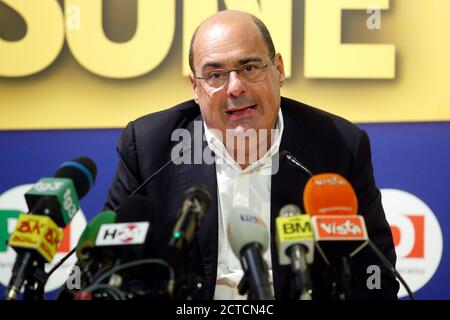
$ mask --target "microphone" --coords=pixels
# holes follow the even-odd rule
[[[190,188],[185,192],[182,206],[173,229],[171,233],[168,245],[171,255],[169,259],[172,265],[178,265],[183,266],[184,270],[180,272],[177,278],[177,285],[175,289],[175,299],[191,300],[204,294],[203,279],[191,271],[191,244],[197,230],[206,212],[209,208],[211,201],[211,196],[208,190],[202,186],[195,186]]]
[[[26,202],[30,210],[30,214],[21,214],[15,229],[10,238],[9,245],[18,253],[6,292],[5,300],[14,300],[26,282],[25,299],[31,298],[37,299],[43,295],[43,287],[48,278],[44,270],[44,262],[51,262],[62,239],[62,232],[60,228],[65,227],[79,209],[79,199],[87,193],[94,183],[96,176],[96,164],[88,158],[82,157],[63,163],[53,177],[40,179],[25,195]]]
[[[113,255],[116,259],[118,257],[122,259],[131,260],[139,258],[144,254],[141,246],[123,247],[124,246],[137,244],[141,245],[146,243],[150,234],[149,230],[154,217],[154,208],[152,202],[146,197],[142,195],[134,195],[124,201],[121,206],[117,211],[116,218],[113,223],[105,224],[101,224],[96,240],[96,247],[102,246],[111,247],[114,251]],[[134,229],[135,225],[139,229]]]
[[[95,242],[97,238],[100,228],[103,224],[114,223],[116,219],[116,213],[109,211],[104,211],[95,216],[88,224],[85,228],[78,241],[76,248],[76,255],[78,260],[73,268],[79,268],[80,274],[80,288],[84,287],[89,284],[100,267],[111,262],[109,261],[101,261],[95,247]],[[58,296],[57,300],[73,300],[73,294],[71,289],[66,286],[61,291]]]
[[[363,217],[358,215],[358,203],[356,194],[350,183],[343,177],[334,173],[323,173],[311,177],[306,184],[303,196],[303,201],[306,212],[312,216],[312,223],[318,251],[326,263],[330,266],[330,258],[333,262],[332,265],[337,265],[338,283],[338,298],[344,300],[348,297],[351,290],[351,273],[350,258],[365,247],[368,243],[368,236]]]
[[[186,250],[191,242],[193,238],[198,226],[202,220],[205,213],[209,208],[211,201],[211,196],[208,190],[204,187],[192,187],[186,191],[181,211],[173,230],[171,238],[169,243],[169,247],[178,251]]]
[[[44,215],[48,216],[60,227],[64,227],[68,224],[79,209],[79,199],[83,198],[92,187],[95,181],[97,170],[95,163],[90,159],[86,157],[81,157],[70,161],[64,162],[54,175],[53,177],[40,179],[25,195],[26,202],[30,212],[36,215]]]
[[[176,163],[179,159],[183,157],[184,153],[190,151],[192,148],[192,144],[186,146],[178,153],[176,157],[173,157],[157,170],[142,182],[128,197],[130,197],[136,194],[137,194],[155,178],[168,167],[172,164]],[[194,136],[192,141],[197,141],[195,140],[199,138],[200,133],[198,133]],[[116,211],[120,206],[120,203],[119,205],[112,211]]]
[[[280,157],[290,165],[299,170],[305,172],[306,172],[311,178],[314,174],[294,156],[292,154],[290,151],[285,150],[280,152]]]
[[[358,211],[358,202],[356,194],[350,183],[343,177],[334,173],[323,173],[311,177],[305,186],[303,197],[304,206],[308,214],[313,215],[356,215]]]
[[[153,221],[154,209],[152,202],[144,196],[140,195],[134,195],[125,200],[117,211],[115,222],[102,224],[99,229],[95,243],[94,254],[96,249],[101,256],[107,257],[112,260],[117,264],[134,260],[143,259],[145,254],[145,247],[149,242],[151,221]]]
[[[129,194],[127,198],[131,197],[137,194],[146,186],[168,167],[176,161],[180,159],[184,154],[186,152],[192,149],[192,145],[187,145],[180,151],[176,157],[168,161],[152,174],[145,179],[134,191]],[[76,247],[68,253],[57,263],[54,266],[48,273],[48,277],[55,272],[59,267],[63,265],[66,260],[70,258],[70,256],[76,251]],[[117,211],[121,205],[121,203],[112,210]],[[198,135],[194,135],[194,142],[198,137]]]
[[[368,240],[368,236],[363,216],[357,215],[358,209],[358,203],[356,194],[350,183],[343,177],[334,173],[325,173],[311,177],[306,184],[303,196],[303,201],[306,212],[312,217],[312,224],[314,228],[314,234],[318,249],[325,261],[329,264],[329,261],[324,253],[324,248],[327,247],[327,243],[333,243],[337,241],[346,241],[347,245],[342,245],[340,250],[346,251],[346,254],[354,255],[366,245]]]
[[[293,290],[293,299],[312,300],[312,291],[313,287],[308,265],[313,263],[314,255],[314,237],[311,222],[311,217],[301,213],[300,209],[294,205],[286,205],[281,208],[279,217],[276,218],[276,240],[278,252],[278,256],[280,265],[291,265],[292,284]]]
[[[108,259],[100,259],[100,255],[98,253],[99,249],[95,247],[95,243],[102,225],[113,223],[116,221],[116,213],[112,211],[104,211],[94,217],[86,227],[79,239],[76,249],[76,253],[78,260],[76,264],[80,269],[82,277],[80,282],[82,288],[92,281],[95,273],[103,266],[111,261]]]
[[[244,276],[243,281],[247,280],[247,285],[244,291],[249,291],[248,299],[263,300],[274,300],[274,295],[269,280],[269,274],[267,265],[263,259],[263,253],[268,249],[269,241],[269,233],[262,219],[252,214],[248,214],[248,209],[242,208],[236,208],[231,217],[227,227],[229,242],[233,252],[240,261],[244,271]],[[247,292],[240,292],[241,295]]]
[[[325,250],[330,253],[337,250],[341,254],[340,265],[340,281],[345,293],[340,295],[340,299],[345,299],[350,285],[351,276],[350,263],[348,258],[352,258],[365,247],[368,246],[389,271],[400,281],[407,291],[411,299],[414,300],[414,295],[407,284],[395,268],[390,262],[369,238],[364,219],[362,215],[357,215],[358,209],[358,203],[356,194],[350,183],[343,177],[334,173],[325,173],[311,177],[305,187],[303,199],[304,205],[308,214],[312,215],[312,223],[318,251],[329,266],[330,263],[325,254]]]
[[[77,257],[80,253],[82,263],[91,264],[90,273],[96,273],[96,277],[91,277],[88,286],[75,294],[75,298],[84,297],[88,292],[92,292],[103,286],[93,285],[108,269],[112,269],[122,264],[132,261],[142,260],[145,256],[146,248],[149,244],[151,223],[153,219],[154,211],[153,205],[149,199],[141,195],[133,195],[125,200],[117,211],[117,214],[109,211],[104,212],[97,216],[95,220],[89,224],[85,231],[86,236],[83,240],[81,237],[77,249]],[[135,271],[108,274],[109,281],[108,288],[112,287],[116,290],[124,290],[130,292],[134,291],[137,279],[141,274]]]
[[[112,211],[103,211],[92,219],[86,227],[80,237],[76,247],[76,255],[79,260],[86,260],[90,259],[93,254],[92,249],[95,248],[95,242],[97,238],[100,228],[104,224],[108,224],[116,222],[116,213]]]

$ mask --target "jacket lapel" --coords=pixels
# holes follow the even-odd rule
[[[271,251],[273,275],[275,294],[276,299],[287,299],[289,290],[289,266],[280,266],[278,262],[278,256],[275,239],[276,234],[275,227],[275,218],[278,217],[280,210],[284,205],[290,204],[294,204],[302,208],[303,204],[302,198],[304,186],[309,178],[308,174],[293,167],[278,157],[278,153],[275,160],[279,162],[278,171],[273,173],[271,183]],[[290,152],[301,162],[307,167],[311,168],[306,155],[301,152],[307,143],[307,137],[301,132],[305,132],[301,128],[301,123],[291,116],[289,110],[282,105],[282,109],[284,122],[284,129],[279,151],[280,153],[285,150]],[[277,168],[273,166],[273,170]]]

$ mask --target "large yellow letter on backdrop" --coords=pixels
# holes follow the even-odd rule
[[[126,43],[117,43],[109,40],[104,33],[102,23],[102,0],[65,0],[66,11],[69,7],[73,11],[74,6],[79,6],[79,28],[67,29],[66,33],[68,44],[72,53],[79,63],[88,70],[96,74],[109,78],[131,78],[140,76],[153,70],[164,60],[172,44],[175,28],[175,0],[138,0],[138,10],[136,31],[134,37]]]
[[[200,23],[208,17],[218,11],[218,1],[212,0],[190,0],[183,3],[183,49],[182,47],[183,62],[182,66],[183,70],[183,75],[186,76],[189,74],[190,70],[188,60],[189,51],[190,43],[191,38],[195,30],[199,23]]]
[[[0,38],[0,76],[7,77],[20,77],[32,75],[47,68],[56,58],[60,52],[64,42],[64,18],[60,6],[56,0],[0,0],[4,3],[17,12],[25,20],[27,27],[27,31],[25,37],[17,41],[6,41]]]
[[[377,6],[381,9],[389,9],[389,0],[305,0],[305,43],[304,74],[306,78],[341,78],[390,79],[395,78],[395,46],[384,44],[341,44],[341,30],[342,10],[365,10],[370,7]]]

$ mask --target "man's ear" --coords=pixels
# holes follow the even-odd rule
[[[275,57],[275,66],[278,72],[278,76],[279,86],[281,87],[284,85],[285,81],[285,76],[283,59],[280,53],[277,53]]]
[[[193,96],[194,100],[197,104],[199,103],[198,101],[197,86],[197,80],[195,78],[193,73],[191,71],[189,74],[189,78],[192,86],[193,92]]]

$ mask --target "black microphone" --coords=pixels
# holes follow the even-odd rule
[[[292,154],[290,151],[285,150],[280,152],[280,157],[290,165],[302,171],[307,173],[311,178],[314,174],[294,156]]]
[[[146,186],[152,181],[162,172],[168,167],[183,156],[185,152],[187,152],[192,149],[192,144],[186,146],[180,151],[176,157],[168,161],[148,177],[132,192],[127,196],[127,199],[137,194]],[[66,260],[70,258],[70,256],[76,252],[77,248],[74,248],[68,253],[49,271],[47,275],[49,276],[55,272]],[[120,208],[121,204],[120,204],[113,209],[114,212]],[[193,141],[198,137],[199,136],[194,136]]]
[[[149,244],[151,228],[154,218],[154,207],[149,198],[142,195],[136,194],[126,199],[116,212],[116,218],[114,224],[125,224],[132,225],[137,222],[143,222],[149,225],[147,229],[143,234],[145,235],[143,242],[134,244],[132,241],[137,234],[131,228],[129,233],[126,232],[115,235],[122,244],[123,245],[113,245],[110,252],[112,257],[118,260],[127,261],[135,260],[144,258],[145,249]],[[97,246],[99,240],[102,236],[101,232],[97,238]],[[106,230],[104,235],[107,236]]]
[[[182,207],[178,218],[173,230],[169,244],[169,247],[179,251],[186,250],[190,244],[193,238],[198,226],[202,220],[205,213],[209,208],[211,201],[211,196],[209,192],[205,187],[199,186],[194,186],[186,191]]]
[[[146,250],[150,243],[151,226],[153,221],[154,213],[154,208],[152,202],[144,196],[136,194],[125,200],[117,211],[115,223],[107,225],[103,225],[100,229],[98,234],[95,248],[103,255],[114,261],[115,265],[130,261],[144,259]],[[124,274],[126,279],[127,274]]]
[[[269,243],[269,233],[263,221],[254,215],[248,214],[248,210],[243,208],[236,208],[231,216],[227,227],[229,242],[234,254],[241,262],[244,272],[244,277],[245,285],[239,284],[240,289],[249,290],[248,298],[259,300],[274,300],[274,296],[272,288],[270,284],[268,268],[263,258],[263,253],[267,250]],[[240,294],[245,294],[240,290]]]
[[[80,262],[87,263],[94,260],[96,263],[90,264],[89,274],[97,274],[97,277],[93,277],[87,287],[93,284],[92,283],[106,271],[125,263],[144,259],[147,249],[150,244],[150,231],[154,213],[153,205],[149,199],[141,195],[133,195],[125,200],[117,211],[115,219],[113,223],[104,223],[97,227],[95,246],[88,248],[89,252],[87,262],[83,260]],[[120,289],[126,292],[133,292],[135,283],[141,280],[142,272],[135,268],[131,270],[125,270],[120,273],[113,273],[109,278],[109,285]],[[76,299],[79,294],[85,294],[85,288],[75,295]]]

